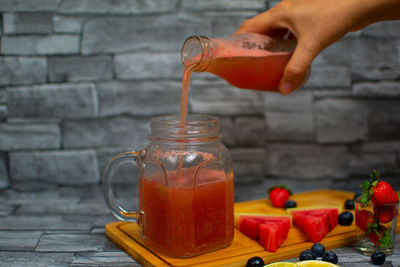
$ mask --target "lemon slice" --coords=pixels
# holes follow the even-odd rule
[[[340,267],[337,265],[329,262],[314,260],[308,260],[304,261],[301,261],[296,263],[296,267]]]
[[[296,263],[288,262],[275,262],[277,263],[273,263],[263,266],[266,267],[295,267],[297,266]]]

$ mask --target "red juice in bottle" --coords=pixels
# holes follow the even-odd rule
[[[265,35],[249,33],[222,39],[212,39],[202,36],[193,36],[188,38],[183,45],[181,51],[181,57],[186,69],[191,67],[194,72],[210,72],[224,79],[234,86],[238,88],[278,92],[278,86],[283,74],[283,71],[295,48],[296,44],[296,40],[280,39],[275,39]]]

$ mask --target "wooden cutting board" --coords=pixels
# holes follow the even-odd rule
[[[302,232],[296,227],[291,227],[287,240],[282,245],[277,252],[273,253],[268,252],[257,242],[247,237],[235,229],[235,235],[232,244],[226,248],[192,258],[182,259],[172,258],[153,251],[144,244],[140,236],[138,225],[134,223],[124,222],[114,222],[106,225],[106,233],[107,237],[131,256],[139,263],[145,266],[234,266],[242,267],[245,266],[248,259],[254,256],[262,257],[266,263],[280,261],[298,257],[299,253],[305,249],[310,248],[312,244]],[[343,206],[346,199],[353,199],[354,193],[352,192],[329,190],[320,190],[296,194],[290,198],[296,201],[299,207],[331,205]],[[325,237],[322,242],[327,249],[331,249],[345,246],[353,244],[356,239],[355,226],[354,221],[351,226],[338,226]],[[271,206],[270,201],[266,199],[235,203],[235,212],[261,213],[286,214],[284,209],[275,208]],[[397,232],[400,233],[400,222],[397,222]]]

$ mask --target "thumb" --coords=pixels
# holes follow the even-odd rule
[[[280,93],[284,95],[289,94],[297,88],[301,86],[304,81],[309,73],[309,69],[313,60],[318,54],[321,50],[299,41],[295,50],[284,70],[283,76],[281,80],[279,85],[279,89]]]

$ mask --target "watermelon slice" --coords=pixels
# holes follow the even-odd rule
[[[287,224],[284,222],[268,222],[264,223],[259,224],[259,242],[267,251],[272,252],[276,252],[284,241],[286,240],[289,230],[289,228],[287,228]]]
[[[261,214],[239,213],[235,213],[235,226],[243,233],[247,236],[253,239],[258,241],[267,251],[272,252],[276,252],[281,245],[286,239],[288,235],[289,230],[292,224],[290,215],[277,215]]]
[[[293,216],[293,223],[305,233],[311,241],[315,243],[320,241],[331,231],[335,228],[338,223],[338,216],[340,212],[340,206],[325,206],[323,207],[319,207],[297,208],[287,209],[288,213]]]

